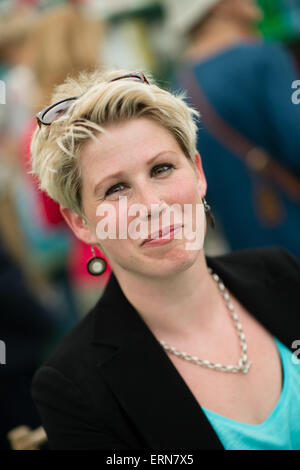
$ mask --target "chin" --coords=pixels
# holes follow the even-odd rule
[[[190,268],[196,261],[200,252],[190,251],[185,250],[178,252],[171,257],[166,256],[159,259],[151,259],[143,261],[143,269],[141,269],[141,274],[147,276],[155,278],[165,278],[169,276],[171,277]]]

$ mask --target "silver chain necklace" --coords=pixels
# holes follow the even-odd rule
[[[219,276],[213,272],[211,268],[207,269],[217,283],[220,290],[224,298],[228,309],[233,319],[236,330],[239,337],[241,349],[241,356],[237,365],[230,365],[226,366],[218,363],[213,363],[208,360],[200,360],[198,357],[189,355],[185,352],[181,352],[174,347],[166,344],[163,340],[159,342],[163,347],[168,352],[200,366],[206,367],[218,371],[235,373],[240,372],[247,374],[252,363],[251,361],[248,361],[247,350],[247,345],[245,339],[245,335],[241,324],[239,321],[238,316],[232,303],[230,300],[229,294]]]

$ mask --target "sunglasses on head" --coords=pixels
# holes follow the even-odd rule
[[[80,96],[72,97],[66,98],[55,103],[50,105],[41,111],[36,114],[36,118],[40,128],[42,124],[45,125],[51,125],[55,121],[65,114],[70,107]],[[123,79],[137,80],[143,83],[149,84],[148,80],[143,73],[132,73],[134,74],[129,74],[117,77],[112,79],[108,81],[108,83]]]

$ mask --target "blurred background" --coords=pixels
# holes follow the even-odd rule
[[[201,112],[198,145],[208,185],[206,198],[211,207],[216,223],[214,231],[208,226],[205,247],[206,255],[214,256],[238,249],[272,245],[282,246],[300,260],[300,91],[300,0],[0,0],[0,311],[0,340],[6,344],[6,358],[0,361],[0,449],[11,448],[7,433],[21,424],[33,429],[40,427],[40,421],[30,396],[30,385],[34,372],[68,331],[82,318],[101,296],[111,273],[110,266],[99,279],[88,274],[86,264],[92,256],[90,248],[76,239],[63,221],[57,204],[38,189],[37,181],[27,173],[30,168],[30,140],[36,125],[35,114],[50,103],[53,88],[67,77],[88,69],[118,67],[151,73],[160,86],[175,92],[186,90],[186,99]]]

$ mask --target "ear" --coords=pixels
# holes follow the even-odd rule
[[[60,211],[66,222],[74,233],[76,237],[85,243],[91,245],[96,245],[98,242],[95,234],[90,228],[88,223],[84,223],[84,219],[79,215],[73,211],[62,206],[60,206]]]
[[[201,197],[204,197],[206,193],[207,189],[207,184],[205,176],[202,165],[202,161],[199,152],[195,152],[195,166],[197,178],[198,187],[200,192]]]

